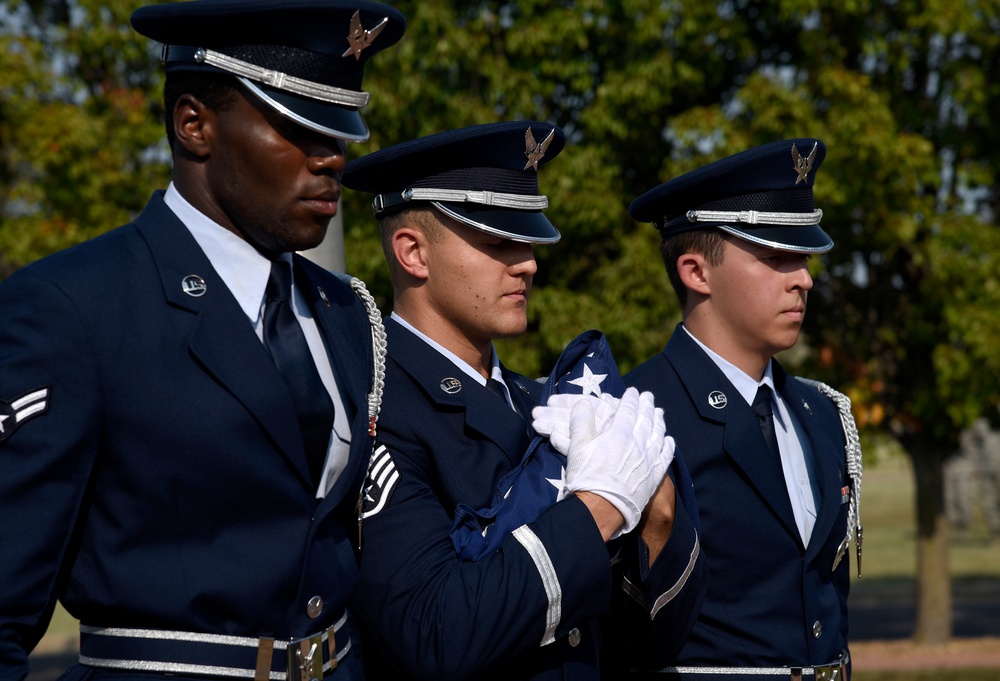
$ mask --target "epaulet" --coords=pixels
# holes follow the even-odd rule
[[[832,401],[838,410],[845,436],[845,453],[847,473],[851,481],[850,500],[849,504],[846,536],[839,546],[833,565],[834,571],[846,553],[850,542],[852,529],[854,530],[857,559],[858,577],[861,577],[863,530],[860,515],[860,501],[862,477],[862,454],[859,435],[852,411],[850,398],[824,383],[801,377],[795,377],[800,381],[813,387]]]

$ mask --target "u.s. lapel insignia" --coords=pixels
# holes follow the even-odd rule
[[[525,154],[528,160],[523,170],[527,170],[529,167],[534,169],[537,173],[538,167],[538,163],[544,156],[554,136],[554,127],[547,136],[541,143],[537,143],[530,126],[525,133]]]
[[[724,409],[727,405],[728,399],[724,393],[720,391],[712,391],[708,397],[708,402],[711,407],[719,410]]]
[[[803,399],[802,403],[805,410],[811,415],[813,414],[813,413],[810,406],[807,401]]]
[[[198,275],[192,274],[184,277],[182,281],[182,288],[183,292],[192,297],[201,297],[207,292],[207,285],[204,279]]]
[[[793,167],[798,176],[795,183],[796,185],[802,182],[808,182],[808,174],[812,171],[814,161],[818,147],[818,142],[815,142],[813,148],[807,157],[803,157],[794,143],[791,150],[791,154],[793,161]]]
[[[34,417],[45,413],[49,406],[50,387],[43,387],[28,392],[9,402],[0,399],[0,443],[10,438],[17,429],[25,422]]]
[[[356,60],[360,60],[361,52],[371,45],[387,24],[389,19],[386,17],[379,23],[371,29],[365,29],[361,22],[360,11],[356,10],[351,19],[350,31],[347,37],[349,44],[348,49],[343,53],[342,57],[354,56]]]
[[[331,307],[330,306],[330,302],[325,292],[321,286],[317,286],[317,291],[320,298],[327,308]]]
[[[459,379],[451,377],[441,379],[440,386],[441,390],[447,394],[455,394],[461,391],[462,387],[462,383]]]

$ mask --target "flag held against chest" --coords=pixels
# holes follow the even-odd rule
[[[453,544],[462,560],[475,561],[495,551],[507,535],[517,528],[536,519],[540,514],[564,497],[566,457],[557,451],[546,438],[535,435],[520,463],[499,481],[494,492],[494,500],[491,508],[475,509],[463,504],[457,506],[451,534]],[[571,342],[561,355],[543,387],[541,405],[555,394],[608,394],[620,398],[626,388],[605,337],[600,331],[591,330],[583,333]]]

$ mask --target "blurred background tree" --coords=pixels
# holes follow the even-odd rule
[[[142,208],[153,189],[169,179],[159,91],[162,79],[153,50],[127,24],[133,4],[119,0],[0,0],[0,251],[0,270],[8,271],[51,252],[92,237],[129,220]]]
[[[995,419],[1000,398],[1000,234],[996,225],[1000,130],[991,125],[991,113],[1000,111],[1000,0],[715,0],[672,0],[468,2],[427,0],[396,2],[410,24],[401,44],[375,57],[366,74],[372,141],[351,147],[352,155],[454,127],[506,119],[539,119],[559,124],[569,136],[568,148],[540,174],[541,189],[550,197],[549,215],[565,236],[558,245],[536,249],[539,262],[527,336],[497,344],[506,363],[526,373],[545,374],[566,343],[585,328],[603,328],[624,371],[660,350],[680,316],[659,260],[655,229],[627,218],[631,198],[672,177],[756,144],[793,137],[820,137],[829,151],[817,178],[816,197],[837,247],[811,262],[816,283],[801,345],[781,359],[793,370],[822,379],[850,394],[865,439],[892,438],[912,457],[917,480],[918,574],[917,640],[934,644],[951,636],[951,618],[941,466],[963,428],[981,414]],[[0,266],[8,270],[127,221],[168,178],[155,47],[127,27],[132,4],[117,0],[0,0]],[[366,197],[346,193],[343,205],[347,270],[368,282],[385,312],[391,308],[391,289]]]

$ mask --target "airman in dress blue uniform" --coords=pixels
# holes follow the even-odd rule
[[[346,141],[364,141],[362,74],[367,58],[400,39],[406,21],[392,8],[360,0],[200,0],[143,7],[131,16],[135,30],[163,44],[167,125],[174,163],[173,183],[155,194],[134,222],[24,268],[0,285],[0,416],[0,466],[0,680],[21,681],[28,673],[27,656],[44,632],[57,599],[81,624],[80,657],[65,679],[237,678],[273,680],[363,679],[358,633],[346,604],[358,578],[355,510],[374,441],[370,435],[380,321],[360,282],[309,263],[293,253],[319,244],[337,207]]]
[[[612,679],[634,666],[662,664],[683,642],[697,608],[702,570],[694,521],[682,502],[689,489],[675,493],[673,447],[650,395],[631,390],[617,399],[598,398],[601,376],[581,376],[593,392],[571,407],[538,406],[543,384],[506,369],[496,356],[493,339],[524,334],[535,263],[532,245],[556,242],[561,236],[543,213],[548,198],[538,192],[538,170],[561,151],[565,139],[558,127],[535,121],[512,121],[452,130],[383,149],[348,164],[344,186],[376,194],[373,204],[394,285],[394,311],[386,323],[389,344],[385,394],[364,512],[361,582],[351,606],[364,626],[371,676],[389,679],[594,679],[603,665]],[[499,485],[520,463],[541,418],[566,464],[540,487],[557,489],[552,504],[496,538],[499,545],[473,557],[460,557],[453,531],[457,508],[488,509],[508,492]]]
[[[676,664],[664,670],[666,678],[699,679],[817,678],[844,679],[849,673],[847,596],[849,585],[847,550],[851,530],[859,529],[860,450],[848,399],[825,385],[788,376],[772,355],[795,345],[804,318],[807,295],[813,284],[807,265],[808,256],[829,251],[834,243],[820,225],[822,211],[814,207],[813,184],[826,150],[817,139],[794,139],[768,144],[725,158],[654,188],[631,203],[632,218],[654,224],[662,235],[661,249],[669,279],[681,304],[683,318],[663,351],[625,376],[628,384],[656,393],[671,432],[691,471],[699,510],[707,568],[707,594],[696,625]],[[856,538],[860,569],[860,535]]]

